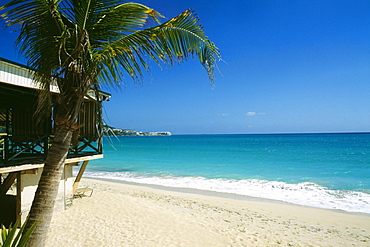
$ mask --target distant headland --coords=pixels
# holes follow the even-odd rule
[[[112,127],[107,125],[103,125],[103,132],[105,136],[171,136],[171,132],[166,131],[156,132],[144,132],[135,130],[127,129],[123,129]]]

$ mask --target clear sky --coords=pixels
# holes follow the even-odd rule
[[[112,126],[143,131],[169,131],[174,134],[251,133],[334,132],[370,132],[370,1],[351,0],[266,0],[226,1],[194,0],[182,1],[164,0],[154,1],[144,0],[139,2],[154,8],[168,18],[172,18],[188,8],[195,10],[209,37],[220,49],[223,61],[218,62],[219,71],[215,76],[215,86],[210,85],[206,72],[197,60],[190,60],[180,65],[168,66],[162,70],[154,63],[151,69],[151,76],[147,76],[141,84],[135,84],[128,76],[122,89],[103,89],[112,93],[111,101],[104,103],[105,121]],[[6,30],[0,30],[0,57],[23,63],[24,59],[18,56],[13,44],[16,35]],[[0,0],[1,5],[6,1]]]

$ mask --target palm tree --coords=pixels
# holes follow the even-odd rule
[[[9,27],[18,28],[19,36],[16,42],[20,46],[20,50],[28,60],[28,65],[35,70],[34,80],[40,82],[45,90],[40,91],[39,104],[40,112],[50,110],[50,84],[54,79],[58,84],[60,92],[54,106],[56,114],[54,120],[55,130],[53,143],[49,150],[36,194],[30,212],[26,229],[36,222],[37,226],[29,241],[29,246],[43,246],[51,220],[55,200],[64,164],[71,142],[72,134],[78,127],[77,121],[83,99],[89,89],[99,90],[101,83],[115,84],[123,80],[124,74],[127,74],[136,81],[142,81],[143,71],[149,71],[148,60],[153,60],[157,63],[178,63],[193,57],[197,57],[206,70],[212,83],[216,61],[220,56],[218,48],[206,37],[197,17],[191,10],[187,10],[176,17],[161,24],[159,19],[164,17],[153,9],[138,3],[121,2],[123,0],[12,0],[0,8],[0,19]],[[148,20],[156,25],[148,26]]]

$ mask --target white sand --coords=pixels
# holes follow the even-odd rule
[[[335,246],[370,246],[370,216],[357,215],[271,202],[251,201],[179,192],[136,185],[132,185],[88,179],[84,179],[81,186],[87,186],[94,189],[93,196],[73,200],[73,206],[63,212],[54,215],[46,246],[188,246]]]

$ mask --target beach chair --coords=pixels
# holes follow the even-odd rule
[[[91,197],[93,193],[93,189],[91,188],[86,187],[84,188],[80,188],[76,189],[74,194],[73,197],[76,198],[81,198],[86,196]]]

